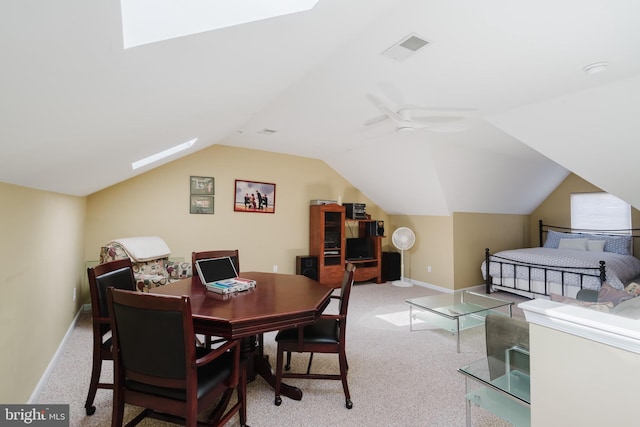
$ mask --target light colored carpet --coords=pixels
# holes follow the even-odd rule
[[[456,369],[485,356],[484,326],[461,332],[461,353],[456,353],[456,337],[448,332],[421,324],[420,331],[409,332],[408,323],[398,326],[389,319],[402,324],[400,312],[407,312],[406,299],[435,294],[434,290],[418,286],[403,288],[385,284],[356,284],[353,289],[350,303],[347,337],[347,353],[349,364],[349,385],[354,409],[346,410],[340,381],[287,380],[303,390],[304,396],[300,402],[284,398],[281,407],[274,406],[274,392],[260,377],[248,384],[248,424],[253,427],[319,426],[437,426],[448,427],[465,425],[465,380]],[[109,426],[111,417],[111,390],[98,390],[95,402],[97,409],[93,416],[85,416],[84,406],[91,369],[91,314],[83,312],[62,355],[41,393],[37,403],[70,403],[70,426]],[[473,426],[506,426],[510,425],[477,407],[472,407]],[[317,354],[314,358],[313,371],[338,371],[337,356]],[[266,354],[275,362],[274,332],[264,336]],[[307,355],[293,354],[292,370],[306,370]],[[526,299],[505,293],[496,293],[497,298],[519,302]],[[140,408],[127,406],[124,421],[134,418]],[[112,364],[104,362],[103,378],[112,378]],[[164,426],[168,424],[146,419],[140,426]],[[523,318],[522,312],[514,306],[514,317]],[[236,417],[229,426],[239,425]]]
[[[394,312],[376,315],[376,317],[385,321],[397,327],[402,327],[410,325],[412,323],[418,324],[419,323],[423,323],[425,322],[419,319],[414,319],[411,321],[410,317],[410,313],[409,309],[404,311]],[[363,315],[363,319],[365,318]]]

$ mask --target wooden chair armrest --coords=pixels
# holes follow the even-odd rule
[[[207,364],[221,356],[222,354],[231,349],[233,349],[236,353],[235,359],[239,359],[240,344],[240,340],[231,340],[216,348],[202,357],[195,360],[196,368]]]
[[[342,320],[346,318],[346,316],[338,314],[322,314],[320,317],[320,318],[325,319],[329,319]]]

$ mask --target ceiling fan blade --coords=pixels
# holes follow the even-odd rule
[[[421,117],[414,117],[411,121],[415,123],[421,124],[425,124],[429,125],[431,124],[448,123],[462,121],[465,117],[455,116],[425,116]]]
[[[380,115],[382,116],[375,117],[364,122],[364,125],[367,126],[371,126],[384,121],[389,120],[389,117],[386,115]]]
[[[378,82],[377,85],[379,89],[386,98],[392,101],[399,106],[405,104],[405,100],[402,91],[395,85],[389,82]]]
[[[390,82],[378,82],[377,85],[379,89],[385,97],[395,104],[398,110],[407,109],[405,110],[421,111],[444,112],[471,112],[478,110],[475,108],[443,107],[439,107],[418,105],[411,104],[406,102],[403,92],[398,86]]]
[[[435,124],[431,126],[426,127],[425,129],[432,132],[443,133],[450,133],[463,132],[469,129],[470,126],[466,123],[443,123],[439,124]]]
[[[367,98],[381,111],[391,120],[398,124],[404,123],[405,121],[398,113],[385,103],[373,95],[367,94]]]
[[[460,113],[478,111],[474,108],[454,107],[434,107],[426,106],[410,105],[406,105],[402,108],[407,109],[414,111],[440,112],[458,112]]]

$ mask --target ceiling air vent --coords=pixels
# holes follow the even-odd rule
[[[416,53],[420,49],[428,44],[428,42],[422,38],[414,34],[410,34],[392,46],[385,50],[382,54],[384,56],[398,61],[402,61]]]

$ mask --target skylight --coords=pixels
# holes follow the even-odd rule
[[[319,0],[162,0],[121,0],[121,7],[124,49],[137,46],[208,31],[275,17],[309,10],[313,8]]]
[[[132,169],[137,169],[158,161],[190,148],[194,145],[198,138],[193,139],[175,146],[165,150],[149,156],[137,161],[132,162]]]

